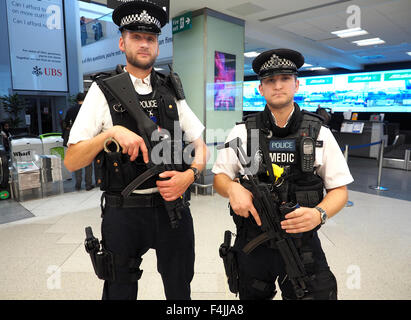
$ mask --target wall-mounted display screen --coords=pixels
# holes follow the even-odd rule
[[[354,112],[411,112],[411,69],[406,69],[402,70],[396,70],[379,72],[359,73],[306,77],[299,77],[300,85],[299,89],[295,97],[295,101],[304,109],[310,111],[315,111],[318,106],[325,108],[331,108],[335,112],[342,112],[350,110]],[[259,81],[245,81],[244,86],[243,111],[260,111],[264,109],[265,104],[265,100],[259,93],[258,89]]]
[[[231,54],[215,51],[215,56],[214,91],[214,110],[219,111],[235,111],[235,99],[236,93],[235,78],[236,56]]]

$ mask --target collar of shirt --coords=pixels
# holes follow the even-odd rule
[[[148,94],[152,92],[151,79],[151,73],[145,78],[144,79],[140,79],[136,77],[129,73],[131,80],[136,91],[140,94]],[[127,72],[126,68],[123,70]]]
[[[293,109],[289,115],[285,124],[284,127],[287,126],[288,123],[290,119],[294,112],[294,107]],[[276,119],[273,113],[271,111],[271,114],[273,118],[275,125],[279,126],[278,125]]]

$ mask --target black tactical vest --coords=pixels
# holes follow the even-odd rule
[[[323,198],[323,181],[315,172],[314,166],[309,170],[303,170],[302,151],[301,141],[306,137],[311,137],[314,141],[314,146],[322,147],[322,141],[317,140],[322,123],[322,118],[315,114],[305,111],[300,111],[298,104],[295,103],[295,110],[289,122],[285,128],[280,128],[275,125],[270,111],[268,107],[262,112],[248,116],[245,121],[247,132],[247,152],[249,156],[257,153],[261,156],[254,156],[253,159],[259,162],[259,166],[257,174],[259,181],[275,185],[273,175],[271,164],[276,164],[285,169],[284,182],[277,190],[280,197],[280,201],[290,202],[291,201],[305,207],[315,207]],[[252,144],[251,140],[251,129],[259,129],[259,143]],[[259,150],[251,150],[252,146],[257,147]],[[313,153],[315,158],[315,147]]]
[[[179,126],[179,119],[174,92],[167,77],[152,70],[151,77],[151,83],[153,91],[149,94],[145,95],[138,94],[140,106],[150,119],[163,129],[167,130],[171,135],[173,141],[180,145],[178,150],[183,150],[183,143],[180,135],[179,140],[174,140],[174,125]],[[119,193],[132,181],[147,170],[140,151],[136,160],[131,163],[129,155],[125,155],[120,152],[112,152],[108,153],[103,150],[97,156],[95,160],[96,174],[96,178],[100,186],[101,190],[114,193]],[[137,124],[135,120],[112,96],[104,87],[101,77],[98,76],[94,78],[104,94],[108,103],[113,125],[120,125],[138,134]],[[156,181],[159,176],[155,176],[143,183],[138,189],[156,188]],[[115,151],[115,146],[112,142],[109,147],[111,151]],[[184,170],[183,165],[178,165],[177,170]]]

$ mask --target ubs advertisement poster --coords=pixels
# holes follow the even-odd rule
[[[9,33],[10,51],[10,56],[12,68],[12,82],[14,90],[58,91],[65,92],[68,90],[67,85],[67,76],[65,47],[64,24],[63,5],[62,0],[6,0]]]
[[[215,51],[215,66],[214,89],[214,110],[219,111],[235,111],[235,98],[236,94],[235,75],[236,59],[235,55],[230,54],[221,52]]]

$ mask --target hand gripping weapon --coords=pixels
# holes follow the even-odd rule
[[[164,161],[159,164],[154,164],[151,157],[153,148],[157,145],[161,143],[164,151],[169,149],[171,153],[172,140],[170,136],[162,132],[161,128],[154,123],[144,112],[140,106],[138,96],[131,81],[129,74],[125,72],[102,80],[105,87],[114,98],[124,107],[137,123],[138,133],[143,139],[148,150],[149,158],[149,162],[147,165],[147,170],[132,181],[120,194],[124,197],[130,196],[131,192],[152,177],[163,172],[177,170],[175,164]],[[184,201],[182,196],[173,201],[165,201],[165,206],[170,219],[170,224],[172,228],[178,228],[178,219],[181,219],[181,210],[188,205]],[[154,131],[159,132],[160,141],[153,141],[150,139]]]
[[[261,228],[263,233],[252,240],[242,249],[247,254],[251,253],[257,246],[267,241],[270,241],[270,247],[274,247],[278,249],[285,265],[285,269],[296,295],[298,299],[311,299],[307,287],[308,277],[291,235],[287,234],[281,227],[281,221],[285,219],[284,216],[288,213],[295,210],[300,205],[291,203],[279,204],[277,199],[272,194],[267,184],[259,182],[257,178],[251,173],[246,161],[246,155],[240,138],[236,138],[216,148],[219,149],[231,147],[236,154],[240,162],[244,169],[244,176],[247,180],[245,187],[253,194],[253,203],[261,219],[262,223]]]

